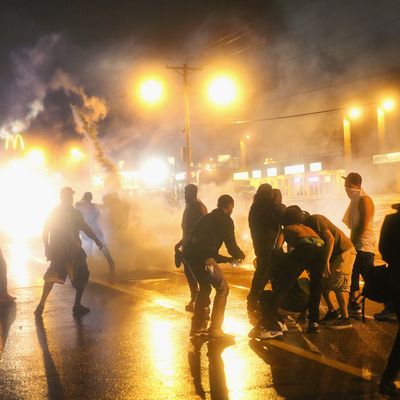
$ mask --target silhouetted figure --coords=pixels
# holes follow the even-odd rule
[[[399,249],[400,241],[400,203],[391,206],[398,212],[386,216],[381,229],[379,245],[379,250],[384,261],[388,262],[389,274],[389,279],[388,296],[392,306],[397,316],[398,321],[400,321],[400,253]],[[395,381],[400,369],[400,326],[399,328],[385,370],[382,376],[379,388],[381,393],[388,395],[395,395],[400,397],[400,390],[396,388]]]
[[[108,248],[105,243],[103,233],[100,224],[99,220],[100,216],[100,212],[96,204],[92,203],[93,196],[91,192],[85,192],[82,198],[82,200],[76,203],[75,206],[82,214],[85,221],[93,231],[103,244],[101,251],[108,263],[110,271],[115,271],[115,263]],[[88,254],[92,254],[93,241],[83,233],[81,236],[83,241],[83,246],[85,250]]]
[[[271,266],[270,259],[278,233],[280,229],[280,221],[284,208],[279,202],[278,195],[273,200],[273,191],[271,185],[266,183],[260,185],[254,197],[253,203],[250,209],[248,218],[250,230],[256,257],[256,267],[247,299],[247,307],[250,312],[256,310],[259,296],[264,289],[270,277],[270,268]]]
[[[0,304],[3,303],[13,302],[17,299],[16,298],[8,293],[7,280],[7,264],[4,257],[2,252],[0,248]]]
[[[219,197],[217,208],[202,218],[197,224],[189,236],[188,240],[183,249],[183,254],[199,284],[199,292],[195,304],[194,314],[192,320],[191,336],[207,333],[212,337],[221,338],[230,336],[222,332],[222,327],[229,288],[221,269],[217,262],[231,262],[232,258],[219,255],[219,250],[224,242],[230,255],[235,259],[243,259],[245,255],[235,242],[234,223],[230,216],[234,207],[234,201],[231,196],[226,194]],[[216,291],[211,316],[211,325],[207,332],[208,314],[210,302],[210,295],[212,286]]]
[[[101,250],[102,243],[85,221],[81,213],[73,207],[73,197],[74,191],[69,187],[64,187],[60,192],[60,196],[61,204],[51,212],[45,224],[42,237],[45,249],[45,254],[50,263],[50,265],[44,276],[44,285],[41,299],[35,311],[35,316],[40,317],[43,313],[45,302],[53,287],[54,283],[64,283],[68,275],[72,284],[76,291],[75,303],[73,307],[73,314],[80,315],[89,312],[88,308],[81,305],[81,298],[89,277],[89,272],[86,260],[86,255],[83,249],[79,234],[82,231],[93,240]]]
[[[205,215],[207,214],[207,208],[201,201],[197,199],[197,186],[193,184],[189,184],[185,186],[185,198],[186,206],[183,214],[181,226],[182,228],[182,238],[175,246],[175,252],[180,251],[179,249],[185,246],[187,242],[190,233],[199,220]],[[198,284],[188,263],[183,259],[184,271],[191,293],[191,298],[189,303],[185,307],[185,311],[194,311],[194,305],[198,292]]]

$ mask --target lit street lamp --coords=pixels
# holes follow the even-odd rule
[[[362,113],[361,108],[357,107],[352,107],[354,108],[349,109],[343,118],[343,127],[344,149],[345,163],[345,167],[347,171],[350,169],[351,165],[352,152],[351,147],[351,137],[350,120],[356,120],[360,118]]]
[[[173,70],[183,77],[183,95],[184,105],[185,127],[184,126],[185,137],[184,160],[186,167],[186,181],[190,184],[191,178],[192,152],[191,141],[190,107],[189,96],[189,82],[188,77],[193,72],[202,70],[201,68],[193,67],[189,67],[187,63],[184,63],[183,66],[167,67],[167,69]],[[216,104],[222,107],[226,106],[233,102],[237,97],[237,86],[234,80],[227,76],[220,76],[212,80],[208,89],[209,98]],[[160,81],[153,79],[142,82],[139,92],[142,100],[149,104],[155,104],[162,98],[163,92],[163,86]]]
[[[390,98],[385,98],[377,107],[377,116],[378,130],[379,150],[382,154],[385,150],[385,135],[386,137],[385,130],[385,113],[393,110],[395,106],[395,104],[394,100]]]

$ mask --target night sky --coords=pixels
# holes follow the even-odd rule
[[[300,145],[307,143],[309,152],[331,151],[333,146],[340,150],[340,117],[331,115],[272,122],[254,122],[242,125],[232,125],[219,123],[228,120],[246,119],[253,120],[347,106],[351,102],[372,103],[385,93],[397,95],[400,82],[400,5],[398,1],[346,0],[216,1],[189,2],[185,1],[75,1],[3,1],[0,17],[0,126],[6,126],[17,119],[26,121],[25,136],[61,146],[68,141],[82,139],[75,131],[69,104],[81,102],[79,96],[50,87],[55,74],[62,69],[87,95],[105,98],[109,116],[99,124],[99,135],[109,155],[133,161],[148,153],[178,157],[183,141],[182,129],[183,123],[181,80],[164,66],[182,64],[186,61],[204,70],[191,76],[192,135],[195,161],[223,153],[237,154],[239,138],[245,131],[253,134],[253,159],[255,164],[268,156],[280,159],[294,156]],[[208,110],[202,99],[201,89],[207,74],[222,67],[237,72],[246,88],[240,107],[221,113]],[[136,104],[132,91],[132,83],[148,66],[154,71],[158,68],[169,81],[169,98],[161,109],[149,111]],[[39,102],[43,109],[32,118],[27,118],[33,101]],[[399,121],[396,115],[388,125],[394,131]],[[368,122],[364,130],[369,134],[373,129]],[[286,137],[285,146],[281,146],[282,137]]]

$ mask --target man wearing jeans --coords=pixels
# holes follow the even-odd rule
[[[360,292],[359,281],[360,274],[364,278],[367,269],[374,266],[374,257],[376,241],[373,229],[374,208],[374,204],[370,196],[365,193],[361,187],[362,179],[358,173],[350,172],[345,179],[345,189],[350,201],[348,208],[343,218],[343,221],[351,231],[350,238],[355,248],[357,253],[352,273],[349,310],[350,314],[361,314],[361,308],[355,301]]]
[[[236,243],[233,221],[230,216],[234,207],[234,199],[226,194],[219,197],[217,208],[202,218],[192,231],[183,249],[184,260],[189,264],[199,285],[199,292],[195,304],[192,322],[191,337],[206,333],[211,290],[212,286],[216,290],[211,316],[211,324],[208,333],[210,337],[221,338],[229,336],[222,331],[222,327],[229,288],[218,262],[225,262],[235,259],[243,259],[245,255]],[[219,255],[219,250],[223,242],[232,258]]]

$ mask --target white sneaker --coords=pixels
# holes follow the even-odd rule
[[[278,321],[278,323],[280,327],[282,332],[288,332],[288,328],[286,324],[285,323],[285,322]]]
[[[284,335],[282,331],[274,330],[261,330],[257,337],[257,338],[262,339],[273,339]]]

